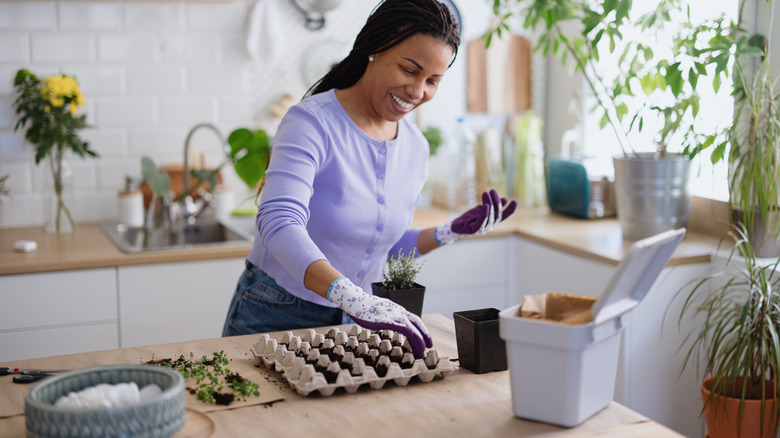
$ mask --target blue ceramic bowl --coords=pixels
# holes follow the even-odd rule
[[[171,369],[150,365],[120,365],[99,366],[66,372],[43,380],[34,384],[25,396],[26,426],[28,437],[170,437],[184,425],[186,418],[186,405],[184,379],[180,373]],[[113,384],[134,382],[141,388],[149,384],[156,384],[163,390],[160,395],[137,404],[113,408],[95,408],[55,407],[54,403],[61,396],[103,383]]]

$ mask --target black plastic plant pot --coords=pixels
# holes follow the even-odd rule
[[[421,316],[423,306],[425,287],[417,283],[413,283],[414,288],[395,290],[390,290],[384,289],[381,282],[372,283],[372,290],[374,295],[379,297],[386,298],[402,306],[412,313]]]
[[[494,308],[487,308],[475,310],[453,312],[459,361],[461,366],[475,373],[480,374],[495,371],[503,371],[507,369],[507,365],[505,341],[499,337],[499,310]]]

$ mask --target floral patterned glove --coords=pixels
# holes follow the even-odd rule
[[[514,200],[510,202],[505,198],[501,198],[496,190],[493,189],[489,192],[484,192],[482,196],[482,205],[476,206],[452,221],[441,225],[436,228],[434,236],[437,243],[444,245],[454,242],[470,235],[483,235],[493,230],[496,225],[511,215],[516,209],[518,203]]]
[[[389,329],[402,334],[409,340],[415,358],[424,358],[425,347],[432,348],[432,341],[428,331],[420,318],[394,302],[387,299],[374,296],[367,293],[361,288],[355,285],[347,277],[341,277],[332,283],[327,293],[327,299],[336,304],[352,318],[355,322],[364,327],[373,330]]]

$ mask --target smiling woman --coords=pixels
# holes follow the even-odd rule
[[[385,0],[374,10],[357,37],[349,54],[311,88],[304,99],[285,114],[275,137],[257,218],[257,236],[232,302],[223,331],[224,336],[356,322],[369,329],[392,329],[408,337],[415,355],[420,358],[433,342],[419,317],[391,301],[370,295],[370,284],[380,279],[387,257],[414,252],[420,255],[469,235],[487,233],[514,211],[516,205],[494,191],[484,194],[482,203],[456,220],[440,226],[423,230],[409,228],[428,175],[428,144],[417,125],[404,116],[434,98],[441,81],[454,60],[460,43],[457,25],[447,6],[436,0]]]

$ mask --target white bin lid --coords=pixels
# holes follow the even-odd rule
[[[670,258],[674,250],[685,235],[686,229],[681,228],[660,233],[634,243],[619,264],[616,271],[611,278],[599,300],[592,307],[593,320],[596,325],[617,317],[634,308],[645,296]]]

